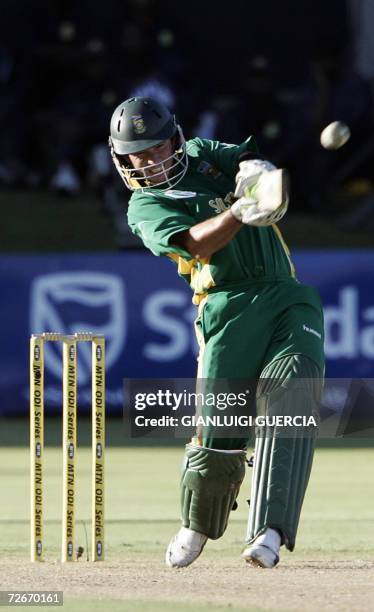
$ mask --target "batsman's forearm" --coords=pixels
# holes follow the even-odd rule
[[[209,219],[194,226],[188,230],[175,235],[172,242],[181,246],[191,254],[194,258],[199,259],[205,258],[210,256],[227,245],[244,225],[234,217],[229,210],[213,218]]]

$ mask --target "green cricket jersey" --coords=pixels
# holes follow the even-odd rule
[[[244,225],[228,245],[208,258],[196,260],[186,251],[173,243],[173,235],[189,228],[230,208],[232,201],[232,194],[235,190],[235,176],[238,170],[239,156],[247,150],[256,151],[254,138],[250,137],[240,145],[233,145],[197,138],[187,141],[187,150],[189,165],[186,174],[176,187],[162,192],[158,187],[135,191],[130,200],[128,214],[128,221],[132,230],[155,255],[168,255],[178,266],[178,272],[191,286],[194,292],[194,303],[198,304],[211,288],[218,287],[223,289],[238,286],[255,281],[270,281],[286,279],[294,276],[294,269],[289,257],[289,252],[276,225],[262,228]]]

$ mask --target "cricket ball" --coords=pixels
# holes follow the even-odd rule
[[[349,140],[350,136],[350,130],[348,126],[344,123],[339,121],[335,121],[326,126],[321,133],[320,138],[321,145],[326,149],[331,150],[335,150],[341,147]]]

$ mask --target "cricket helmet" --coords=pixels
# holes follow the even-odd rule
[[[175,117],[165,105],[150,97],[132,97],[119,105],[115,110],[111,118],[109,143],[113,160],[120,175],[127,187],[131,190],[143,189],[151,187],[166,189],[173,187],[179,182],[187,171],[188,163],[185,141],[181,128],[177,125]],[[129,159],[128,155],[137,153],[157,145],[170,138],[174,138],[174,149],[172,154],[161,161],[159,176],[165,179],[156,184],[150,183],[147,177],[147,171],[152,167],[148,165],[135,170]],[[165,163],[172,161],[171,167],[166,168]],[[153,179],[159,174],[152,174]]]

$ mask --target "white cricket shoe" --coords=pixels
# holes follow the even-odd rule
[[[258,566],[264,568],[272,568],[276,566],[279,561],[279,551],[281,543],[281,537],[277,531],[268,527],[264,533],[257,537],[255,541],[247,548],[243,551],[242,556],[248,564]]]
[[[188,528],[182,527],[178,533],[174,536],[169,545],[166,552],[166,564],[170,567],[186,567],[196,560],[202,551],[208,539],[206,535],[195,531]]]

